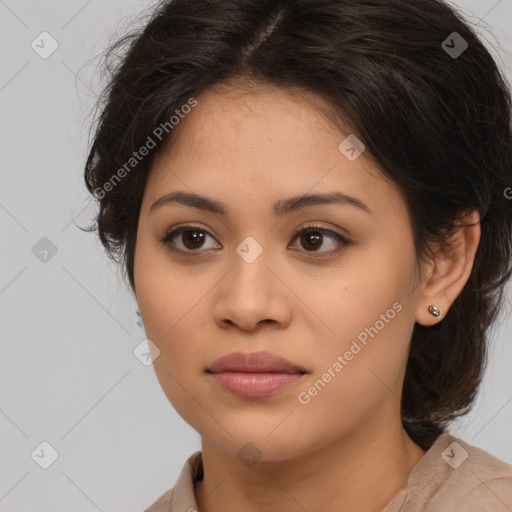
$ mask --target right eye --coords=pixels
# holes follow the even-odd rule
[[[165,246],[171,250],[176,252],[189,253],[200,252],[197,250],[202,248],[206,237],[211,237],[213,240],[213,236],[203,229],[193,225],[188,224],[178,226],[167,231],[164,237],[159,241]],[[176,242],[172,241],[177,237],[183,248],[176,248]]]

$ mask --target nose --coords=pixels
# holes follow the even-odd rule
[[[250,264],[237,254],[233,259],[233,267],[216,288],[213,315],[215,323],[221,328],[236,327],[245,331],[252,331],[263,328],[262,326],[272,326],[272,328],[284,328],[290,322],[291,314],[291,306],[290,301],[293,294],[276,268],[272,268],[263,254]]]

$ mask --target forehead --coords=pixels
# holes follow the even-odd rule
[[[339,149],[339,145],[351,133],[333,122],[333,118],[325,115],[331,107],[321,99],[309,93],[266,87],[256,89],[215,87],[196,97],[197,105],[181,119],[169,138],[165,147],[155,158],[147,184],[146,194],[153,198],[174,189],[186,190],[224,198],[226,202],[239,198],[254,200],[261,195],[271,202],[281,198],[300,194],[338,191],[353,195],[366,196],[366,204],[380,202],[379,208],[400,208],[401,196],[398,189],[364,153],[351,162]]]
[[[196,156],[202,156],[202,151],[207,151],[207,157],[211,157],[211,145],[215,143],[216,155],[229,154],[238,151],[253,151],[261,159],[265,159],[266,151],[272,151],[272,157],[277,155],[276,146],[282,145],[282,154],[287,158],[300,159],[302,153],[311,154],[311,146],[330,148],[345,136],[336,125],[323,114],[334,109],[320,98],[311,93],[292,88],[284,89],[266,85],[256,87],[219,85],[202,93],[197,99],[197,106],[182,120],[171,135],[167,148],[174,146],[173,153],[184,152],[193,148]],[[287,149],[295,149],[295,156]],[[306,141],[308,146],[300,151]]]

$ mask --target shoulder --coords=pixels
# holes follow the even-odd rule
[[[438,448],[440,457],[439,464],[444,466],[443,477],[433,502],[437,510],[449,510],[455,512],[510,512],[512,508],[512,466],[483,450],[449,434],[444,434],[443,441]]]
[[[158,498],[158,500],[156,501],[146,509],[145,508],[144,512],[169,512],[170,508],[171,501],[174,488],[171,488]]]
[[[461,497],[454,512],[510,512],[512,509],[512,475],[482,480]]]

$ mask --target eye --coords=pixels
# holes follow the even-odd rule
[[[352,244],[352,242],[343,236],[336,232],[321,226],[313,225],[309,225],[302,228],[295,233],[293,239],[299,238],[302,247],[309,249],[305,252],[319,252],[324,253],[328,256],[336,255]],[[323,246],[325,237],[331,239],[331,245],[335,248],[325,251],[318,251],[317,249]]]
[[[334,255],[339,253],[352,244],[352,242],[343,236],[336,232],[321,226],[313,225],[308,225],[295,232],[292,240],[299,239],[306,252],[318,253],[325,253],[328,255]],[[206,230],[193,225],[187,224],[168,230],[160,242],[174,252],[187,253],[200,253],[199,249],[204,249],[204,243],[207,237],[214,239]],[[325,251],[319,251],[318,249],[325,245],[325,238],[330,239],[333,249]],[[175,239],[177,237],[182,247],[176,247]],[[220,248],[219,246],[215,247],[212,248]]]
[[[176,252],[199,252],[195,249],[201,248],[207,235],[212,238],[206,230],[192,225],[182,225],[175,228],[168,230],[165,235],[160,241],[163,245]],[[176,244],[170,242],[179,235],[183,235],[177,239],[179,239],[182,245],[186,250],[179,248],[177,249],[172,246]]]

